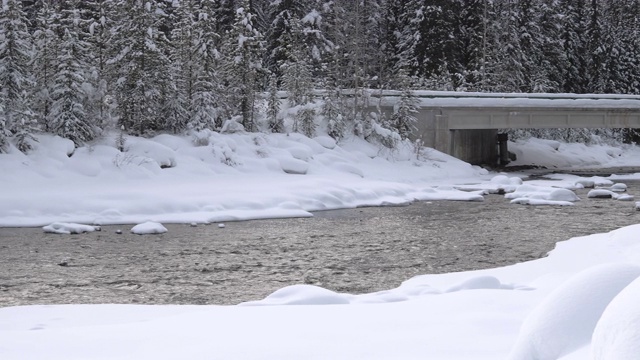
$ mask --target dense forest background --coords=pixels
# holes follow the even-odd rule
[[[73,140],[78,146],[114,129],[126,134],[150,136],[158,132],[221,130],[226,119],[234,119],[249,131],[297,131],[313,137],[321,123],[327,133],[338,140],[347,134],[366,136],[393,133],[406,138],[412,118],[411,89],[495,92],[609,93],[640,94],[640,0],[196,0],[1,0],[0,25],[0,152],[8,150],[10,141],[26,153],[32,145],[34,132],[49,132]],[[365,114],[370,89],[403,90],[402,105],[390,120]],[[284,105],[280,90],[289,92]]]

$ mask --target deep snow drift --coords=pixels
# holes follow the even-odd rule
[[[414,277],[395,289],[362,295],[341,294],[307,284],[282,288],[263,300],[234,306],[136,306],[126,305],[0,307],[0,358],[4,360],[41,359],[325,359],[400,359],[539,360],[636,359],[640,353],[639,322],[640,224],[611,232],[560,242],[547,258],[496,269]],[[558,174],[542,180],[524,180],[512,175],[490,173],[430,149],[417,153],[410,148],[389,152],[354,138],[339,145],[327,137],[309,139],[299,135],[221,134],[209,133],[195,147],[190,138],[163,135],[149,140],[127,137],[125,153],[113,148],[114,138],[76,150],[67,140],[43,135],[35,152],[27,156],[14,151],[0,156],[0,226],[48,225],[42,229],[63,234],[90,231],[102,223],[141,223],[131,229],[139,235],[167,230],[158,222],[213,222],[264,217],[309,216],[315,210],[441,199],[479,201],[488,193],[503,193],[516,204],[569,205],[579,200],[571,190],[581,187],[597,187],[604,193],[621,194],[624,178],[640,179],[640,174],[589,178]],[[560,167],[640,166],[640,151],[634,147],[587,146],[532,140],[509,144],[533,164]]]

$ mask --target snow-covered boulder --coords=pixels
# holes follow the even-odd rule
[[[132,233],[140,235],[153,234],[160,234],[165,233],[168,231],[161,223],[153,222],[149,221],[149,222],[142,223],[134,226],[131,230]]]
[[[72,223],[55,222],[49,225],[43,227],[44,233],[67,234],[79,234],[84,233],[93,232],[99,229],[99,227],[87,225]]]
[[[606,308],[597,324],[593,333],[592,342],[592,360],[637,360],[640,356],[640,278],[638,278],[621,291],[610,303]]]
[[[593,188],[595,187],[595,183],[594,180],[588,179],[580,179],[576,181],[575,184],[576,185],[582,186],[584,188]]]
[[[617,196],[616,200],[621,201],[632,201],[635,199],[633,195],[625,194],[621,194]]]
[[[595,189],[588,192],[587,197],[589,198],[617,198],[617,194],[609,190],[603,189]]]
[[[177,163],[175,152],[170,148],[153,140],[143,139],[136,139],[136,141],[128,145],[126,151],[127,154],[135,155],[148,158],[153,160],[162,168],[168,168],[175,167]]]
[[[594,329],[601,315],[611,300],[640,275],[640,267],[635,265],[615,263],[598,265],[578,273],[562,284],[546,297],[526,318],[521,328],[517,341],[507,359],[512,360],[555,360],[576,350],[589,343]]]
[[[224,134],[233,133],[238,133],[245,132],[245,129],[243,125],[233,119],[232,119],[225,121],[220,131],[220,133]]]

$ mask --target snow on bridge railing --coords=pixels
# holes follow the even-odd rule
[[[640,95],[616,94],[584,94],[562,93],[493,93],[413,90],[412,94],[417,98],[419,107],[426,108],[521,108],[564,109],[596,109],[626,111],[640,111]],[[367,97],[369,105],[373,107],[393,107],[403,92],[395,90],[364,89],[359,92]],[[327,95],[329,90],[316,90],[312,91],[315,97],[321,98]],[[342,89],[340,94],[351,98],[356,92],[352,89]],[[278,91],[278,97],[284,100],[288,97],[286,91]]]
[[[531,108],[554,109],[600,109],[626,111],[640,111],[640,95],[612,94],[581,94],[559,93],[496,93],[462,92],[428,91],[417,90],[412,92],[418,101],[418,105],[423,108]],[[379,106],[393,106],[401,95],[401,91],[373,91],[370,96],[379,99]]]

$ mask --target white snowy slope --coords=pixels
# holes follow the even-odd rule
[[[548,358],[567,360],[609,359],[637,359],[638,280],[636,276],[640,261],[640,225],[560,242],[547,258],[495,269],[414,277],[394,289],[363,295],[343,294],[310,285],[295,285],[278,290],[265,299],[236,306],[175,306],[83,305],[0,307],[0,360],[42,359],[55,360],[83,359],[140,360],[187,359],[357,359],[526,360]],[[115,150],[112,139],[74,150],[71,142],[51,136],[40,136],[36,151],[26,156],[14,150],[0,158],[0,226],[51,225],[52,229],[84,231],[81,224],[140,223],[143,233],[163,230],[159,222],[195,223],[282,216],[309,216],[311,210],[370,205],[400,204],[419,199],[481,200],[485,193],[505,192],[509,199],[543,203],[578,201],[571,190],[581,187],[615,186],[613,180],[640,179],[640,174],[599,178],[586,178],[558,175],[547,180],[526,181],[509,174],[493,174],[429,149],[418,156],[408,149],[387,152],[356,139],[337,144],[327,137],[309,139],[299,135],[206,134],[205,146],[193,146],[191,138],[162,135],[152,139],[127,138],[126,152]],[[551,144],[533,140],[515,146],[535,163],[559,167],[640,165],[639,148]]]
[[[547,258],[495,269],[414,277],[395,289],[362,295],[341,294],[309,285],[297,285],[284,288],[261,301],[234,306],[59,305],[0,308],[0,357],[4,360],[40,359],[57,360],[90,359],[134,360],[191,359],[386,359],[529,360],[536,359],[589,360],[591,351],[591,338],[596,359],[637,359],[637,322],[640,306],[637,300],[640,263],[640,224],[610,232],[560,242]]]
[[[482,201],[482,194],[504,192],[518,194],[515,203],[566,205],[573,201],[567,192],[553,192],[550,187],[573,189],[586,186],[613,186],[614,181],[603,178],[552,178],[553,182],[545,180],[525,181],[525,186],[539,186],[535,189],[518,188],[524,183],[519,178],[493,174],[432,149],[424,149],[418,153],[408,145],[391,151],[355,138],[347,139],[338,144],[326,135],[311,139],[298,134],[223,134],[207,132],[198,134],[197,147],[192,136],[160,135],[151,139],[127,137],[123,153],[115,148],[115,135],[75,150],[72,141],[49,135],[39,135],[33,152],[26,156],[13,147],[9,154],[0,154],[0,226],[42,226],[54,223],[111,224],[133,224],[149,221],[165,223],[206,223],[249,219],[311,216],[310,211],[331,209],[402,204],[417,200],[449,200]],[[544,164],[554,160],[564,166],[640,166],[640,151],[638,147],[615,148],[602,145],[563,144],[539,140],[513,144],[513,151],[524,153],[531,164]]]
[[[298,134],[220,134],[211,132],[200,135],[200,141],[209,145],[195,146],[191,137],[161,135],[151,139],[127,137],[124,153],[114,147],[115,140],[111,137],[75,150],[71,141],[47,135],[39,136],[35,151],[27,156],[14,149],[8,154],[0,154],[0,226],[41,226],[56,222],[95,224],[136,223],[147,221],[163,222],[202,223],[263,218],[312,216],[308,211],[399,204],[420,200],[482,200],[482,196],[473,192],[464,192],[445,185],[453,180],[466,182],[488,173],[483,170],[431,149],[416,156],[412,149],[384,150],[359,139],[346,140],[338,146],[333,139],[326,137],[311,139]]]

